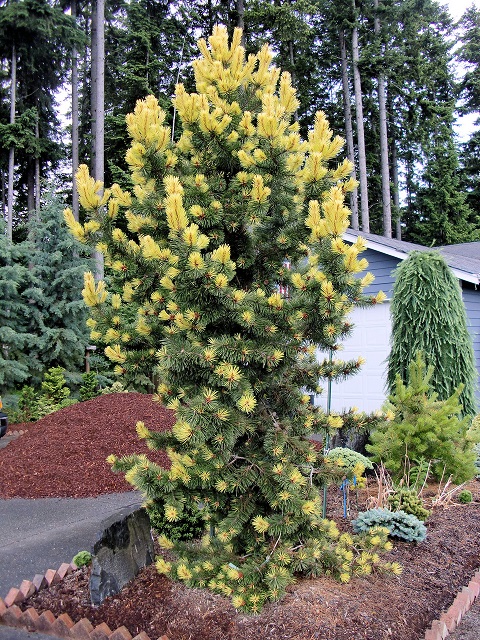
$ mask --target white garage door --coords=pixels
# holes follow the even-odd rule
[[[350,377],[344,381],[332,383],[332,399],[331,406],[333,411],[340,411],[356,406],[360,411],[370,412],[380,409],[386,397],[385,387],[387,366],[386,361],[390,348],[390,342],[391,324],[389,302],[363,309],[355,309],[350,317],[355,326],[349,339],[344,342],[344,349],[338,353],[338,358],[346,360],[355,359],[361,356],[366,360],[359,373]],[[326,408],[326,387],[324,393],[315,398],[315,404],[319,404]]]

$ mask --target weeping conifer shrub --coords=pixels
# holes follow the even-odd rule
[[[89,217],[83,226],[67,210],[65,215],[72,232],[84,242],[95,244],[104,254],[110,274],[110,292],[88,272],[85,277],[84,299],[91,308],[91,339],[106,341],[105,354],[116,364],[115,371],[127,385],[132,376],[154,374],[159,382],[156,399],[174,411],[176,420],[170,432],[155,432],[155,424],[137,423],[137,432],[152,449],[165,449],[172,465],[164,469],[142,455],[109,459],[115,470],[126,472],[126,479],[143,492],[148,503],[163,504],[166,521],[179,522],[186,507],[199,509],[207,532],[200,545],[159,537],[169,556],[157,559],[158,570],[191,586],[207,587],[231,598],[236,608],[258,612],[266,601],[278,599],[297,574],[316,575],[326,572],[343,580],[370,573],[373,566],[399,572],[397,564],[382,563],[376,550],[390,547],[383,530],[355,538],[340,534],[334,522],[322,518],[321,486],[335,478],[335,471],[311,445],[310,434],[344,424],[340,416],[327,416],[309,403],[308,391],[318,391],[319,379],[339,379],[356,372],[362,361],[315,360],[316,346],[335,351],[352,329],[347,317],[354,303],[366,305],[381,302],[384,296],[364,297],[362,291],[372,275],[358,276],[368,263],[358,255],[366,248],[361,238],[352,247],[341,241],[350,217],[343,198],[354,187],[349,160],[334,162],[344,142],[333,135],[322,112],[317,113],[307,140],[302,140],[293,117],[298,105],[289,75],[273,66],[269,46],[245,59],[240,30],[236,30],[230,47],[225,28],[217,27],[207,43],[199,41],[201,57],[194,62],[197,92],[189,94],[178,84],[174,103],[183,131],[174,144],[163,113],[153,95],[140,102],[126,120],[132,144],[127,154],[133,185],[132,194],[115,185],[99,196],[100,187],[82,166],[78,175],[79,195]]]
[[[464,385],[460,400],[464,415],[474,416],[476,412],[475,391],[477,376],[472,340],[467,327],[466,313],[458,280],[449,268],[444,259],[437,251],[413,251],[405,261],[397,268],[391,308],[392,326],[392,346],[388,361],[388,383],[390,392],[394,392],[397,374],[407,385],[409,365],[415,358],[418,351],[422,352],[427,365],[431,365],[433,369],[429,384],[440,400],[447,400],[460,385]]]

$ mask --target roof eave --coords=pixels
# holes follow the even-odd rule
[[[364,238],[366,243],[367,248],[380,252],[384,254],[404,260],[407,258],[410,252],[402,251],[393,247]],[[449,265],[455,276],[459,279],[476,285],[480,285],[480,274],[468,272]],[[347,231],[343,235],[344,240],[354,243],[358,236]],[[445,259],[448,264],[448,255],[442,254]],[[363,237],[360,231],[359,236]]]

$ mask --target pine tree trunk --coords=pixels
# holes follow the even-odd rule
[[[92,0],[91,27],[90,71],[90,87],[91,117],[92,136],[91,147],[91,162],[92,172],[94,171],[96,150],[95,143],[95,138],[97,114],[97,95],[98,91],[97,84],[97,68],[98,48],[97,19],[97,0]]]
[[[399,186],[398,160],[396,144],[396,140],[392,140],[391,150],[392,164],[393,199],[395,215],[396,239],[401,240],[402,232],[401,226],[400,209]]]
[[[358,64],[359,60],[358,28],[355,23],[352,30],[352,53],[356,114],[357,134],[359,165],[360,191],[362,230],[367,233],[370,233],[367,177],[366,154],[364,129],[361,80]],[[354,11],[356,11],[355,0],[352,0]]]
[[[34,162],[35,164],[35,194],[34,207],[36,215],[38,216],[40,212],[40,191],[41,187],[40,182],[40,158],[37,151]],[[38,147],[39,147],[40,134],[39,129],[39,113],[37,113],[37,117],[35,125],[35,137]]]
[[[352,177],[356,178],[355,171],[355,157],[353,135],[353,129],[350,99],[350,92],[348,74],[348,69],[345,36],[343,29],[339,29],[339,34],[341,58],[342,76],[343,95],[347,152],[348,157],[354,166]],[[358,190],[356,187],[350,194],[350,206],[352,214],[351,219],[351,225],[353,229],[358,230],[359,226],[358,201]]]
[[[4,221],[6,218],[6,191],[5,174],[3,170],[1,170],[1,192],[2,190],[1,199],[2,214]]]
[[[79,108],[78,85],[78,53],[75,46],[72,51],[72,209],[75,220],[79,220],[79,209],[78,192],[75,178],[79,164]],[[76,0],[71,0],[71,14],[75,22],[77,15],[77,5]]]
[[[245,35],[244,28],[245,30],[244,16],[245,8],[244,4],[244,0],[236,0],[237,23],[237,27],[242,29],[241,45],[245,48]]]
[[[91,62],[92,72],[92,130],[93,146],[92,172],[94,179],[104,182],[104,83],[105,69],[104,65],[105,57],[104,24],[105,7],[104,0],[95,0],[92,15],[92,58]],[[104,263],[103,256],[99,251],[94,251],[95,273],[97,281],[104,278]]]
[[[391,204],[390,185],[389,158],[388,149],[387,115],[386,102],[385,79],[384,73],[381,70],[378,75],[378,91],[380,130],[381,173],[382,189],[383,236],[392,238]],[[374,20],[374,30],[377,37],[380,36],[380,20],[378,16],[378,0],[374,0],[375,17]]]
[[[28,218],[31,218],[35,208],[35,169],[34,160],[30,157],[27,162],[27,169],[26,174],[27,184],[27,206]]]
[[[15,150],[13,145],[9,151],[8,176],[8,186],[7,205],[8,209],[7,226],[7,236],[10,241],[12,241],[13,231],[13,200],[14,178],[14,162]],[[10,124],[14,124],[15,120],[16,94],[16,69],[17,65],[16,52],[16,48],[13,44],[12,51],[11,66],[10,113]]]

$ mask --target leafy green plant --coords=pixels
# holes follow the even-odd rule
[[[460,491],[457,496],[457,500],[461,503],[466,504],[472,502],[473,498],[472,492],[469,490],[463,489],[465,490]]]
[[[388,497],[389,508],[393,511],[401,511],[416,516],[419,520],[424,521],[431,515],[431,512],[424,507],[421,499],[414,490],[405,488],[400,488]]]
[[[426,538],[427,530],[423,522],[413,515],[400,510],[395,512],[382,508],[377,508],[359,513],[357,518],[352,522],[354,529],[357,533],[370,531],[374,527],[383,527],[389,530],[389,536],[412,542],[421,542]]]
[[[90,552],[86,551],[80,551],[74,556],[72,562],[78,567],[76,568],[80,568],[84,566],[88,566],[92,561],[93,556]]]
[[[158,534],[162,534],[173,541],[181,541],[194,540],[200,538],[205,532],[205,522],[198,507],[195,506],[185,505],[180,518],[175,521],[168,520],[165,513],[165,500],[157,499],[147,504],[146,508],[150,519],[151,526]]]
[[[433,371],[433,367],[426,368],[422,353],[418,352],[415,360],[410,363],[408,385],[397,375],[395,389],[389,398],[389,409],[394,413],[394,419],[380,425],[371,435],[371,444],[365,446],[376,462],[382,461],[397,480],[401,479],[406,454],[412,460],[429,460],[432,476],[438,480],[444,475],[449,476],[457,483],[469,480],[475,476],[475,454],[473,448],[472,436],[468,429],[470,421],[468,417],[461,418],[462,407],[459,401],[462,385],[447,400],[438,400],[437,394],[431,390],[430,381]]]
[[[82,374],[82,385],[79,391],[81,401],[85,401],[93,398],[99,395],[97,375],[95,372],[90,371]]]

